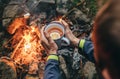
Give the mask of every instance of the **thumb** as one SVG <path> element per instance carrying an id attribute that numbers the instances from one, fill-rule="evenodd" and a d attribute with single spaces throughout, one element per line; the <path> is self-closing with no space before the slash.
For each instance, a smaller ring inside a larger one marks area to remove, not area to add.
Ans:
<path id="1" fill-rule="evenodd" d="M 69 27 L 68 23 L 63 20 L 61 20 L 61 22 L 64 26 L 65 29 L 69 29 Z"/>

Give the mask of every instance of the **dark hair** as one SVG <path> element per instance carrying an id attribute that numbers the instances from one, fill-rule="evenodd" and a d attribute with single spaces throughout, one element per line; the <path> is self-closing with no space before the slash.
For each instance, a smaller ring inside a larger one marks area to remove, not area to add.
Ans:
<path id="1" fill-rule="evenodd" d="M 93 34 L 92 39 L 95 47 L 93 48 L 95 48 L 94 52 L 94 56 L 96 60 L 96 62 L 98 66 L 101 69 L 99 70 L 104 70 L 102 69 L 107 68 L 112 79 L 118 79 L 118 76 L 120 79 L 120 0 L 110 0 L 109 2 L 104 5 L 98 13 L 96 17 L 94 26 L 93 30 Z"/>

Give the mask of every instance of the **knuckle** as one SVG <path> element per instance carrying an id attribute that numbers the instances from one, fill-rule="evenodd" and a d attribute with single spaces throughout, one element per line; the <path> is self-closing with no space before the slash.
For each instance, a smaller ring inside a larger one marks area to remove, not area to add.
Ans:
<path id="1" fill-rule="evenodd" d="M 53 45 L 56 43 L 53 41 L 51 41 L 50 44 Z"/>
<path id="2" fill-rule="evenodd" d="M 66 30 L 66 33 L 69 34 L 71 32 L 68 30 Z"/>

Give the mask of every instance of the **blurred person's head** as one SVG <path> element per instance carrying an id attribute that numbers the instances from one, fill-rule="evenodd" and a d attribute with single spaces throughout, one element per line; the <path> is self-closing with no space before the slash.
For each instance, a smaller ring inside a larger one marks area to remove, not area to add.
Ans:
<path id="1" fill-rule="evenodd" d="M 112 0 L 110 1 L 103 6 L 99 11 L 96 17 L 94 26 L 92 40 L 93 38 L 94 46 L 95 46 L 94 55 L 96 62 L 97 66 L 99 67 L 102 74 L 105 78 L 106 79 L 120 79 L 120 0 Z"/>

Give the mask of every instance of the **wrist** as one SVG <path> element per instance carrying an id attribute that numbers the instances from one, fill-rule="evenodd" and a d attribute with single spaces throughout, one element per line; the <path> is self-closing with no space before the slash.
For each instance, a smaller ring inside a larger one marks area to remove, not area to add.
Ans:
<path id="1" fill-rule="evenodd" d="M 85 42 L 85 39 L 80 39 L 79 44 L 78 42 L 78 47 L 82 49 L 83 50 Z"/>
<path id="2" fill-rule="evenodd" d="M 57 55 L 57 50 L 51 50 L 50 49 L 49 54 L 53 54 Z"/>
<path id="3" fill-rule="evenodd" d="M 47 59 L 47 61 L 50 60 L 57 60 L 58 61 L 59 60 L 58 55 L 54 54 L 50 54 Z"/>
<path id="4" fill-rule="evenodd" d="M 76 38 L 72 41 L 72 42 L 74 46 L 78 47 L 78 46 L 80 39 Z"/>

